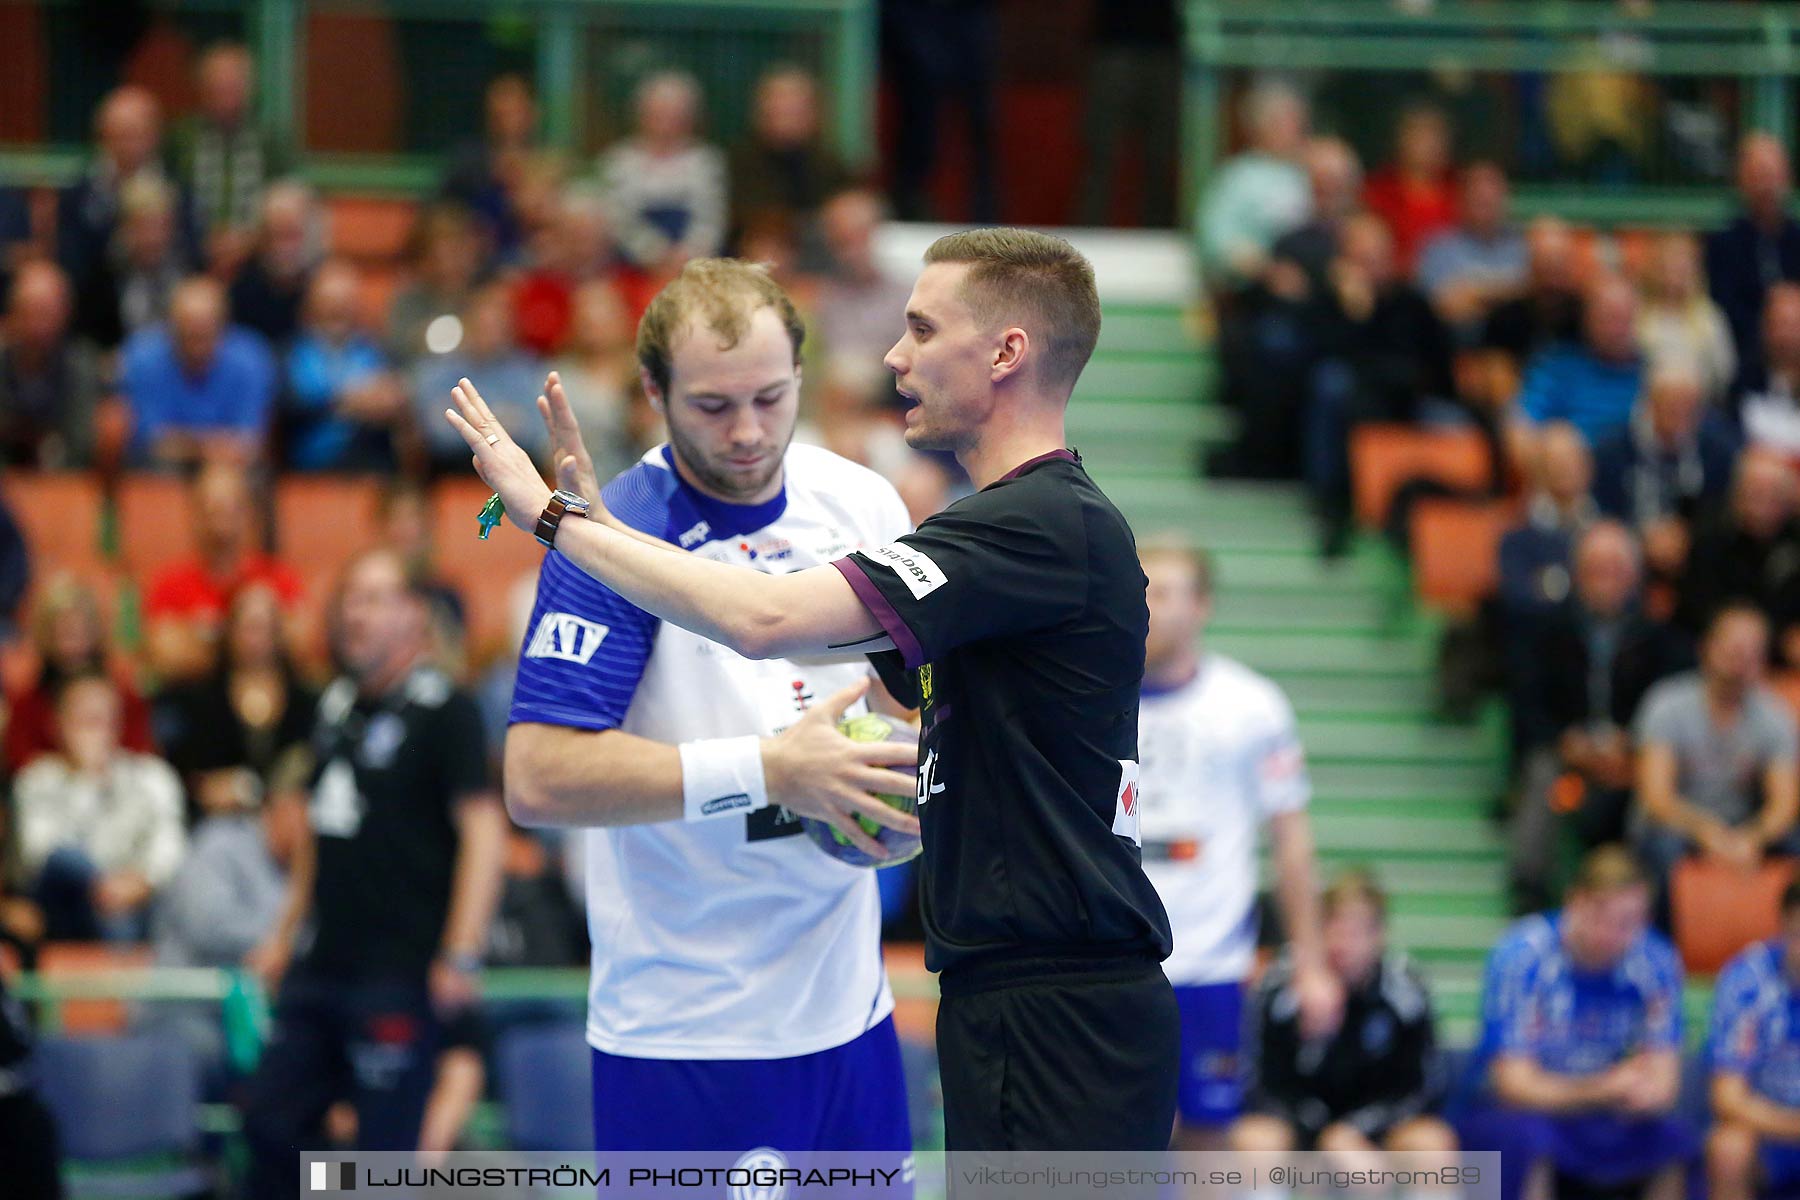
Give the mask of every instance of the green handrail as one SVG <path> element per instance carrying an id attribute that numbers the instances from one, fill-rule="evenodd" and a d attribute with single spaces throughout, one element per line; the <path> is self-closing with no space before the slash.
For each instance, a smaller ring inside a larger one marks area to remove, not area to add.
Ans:
<path id="1" fill-rule="evenodd" d="M 1661 0 L 1639 15 L 1579 0 L 1442 0 L 1413 8 L 1382 0 L 1187 0 L 1184 197 L 1190 214 L 1224 145 L 1224 70 L 1415 72 L 1430 71 L 1561 73 L 1606 70 L 1663 78 L 1706 77 L 1745 82 L 1744 123 L 1794 143 L 1794 73 L 1800 66 L 1800 12 L 1781 5 L 1747 5 L 1700 0 Z M 1731 199 L 1724 185 L 1602 189 L 1570 183 L 1519 187 L 1520 208 L 1526 213 L 1553 212 L 1594 224 L 1691 224 L 1715 221 L 1730 209 Z"/>

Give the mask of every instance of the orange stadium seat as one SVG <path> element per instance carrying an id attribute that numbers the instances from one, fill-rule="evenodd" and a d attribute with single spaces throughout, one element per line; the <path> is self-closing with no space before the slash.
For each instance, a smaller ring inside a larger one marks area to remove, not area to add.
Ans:
<path id="1" fill-rule="evenodd" d="M 338 196 L 327 200 L 330 216 L 331 246 L 333 253 L 362 262 L 392 263 L 401 258 L 413 225 L 417 206 L 412 200 L 370 197 Z"/>
<path id="2" fill-rule="evenodd" d="M 1770 674 L 1765 683 L 1787 706 L 1790 712 L 1796 719 L 1800 721 L 1800 670 L 1788 670 Z"/>
<path id="3" fill-rule="evenodd" d="M 328 588 L 351 557 L 376 539 L 375 511 L 381 484 L 376 478 L 340 476 L 288 476 L 277 482 L 275 499 L 276 545 L 278 556 L 315 587 Z"/>
<path id="4" fill-rule="evenodd" d="M 1498 551 L 1501 538 L 1517 517 L 1517 507 L 1508 501 L 1472 502 L 1449 499 L 1422 499 L 1411 513 L 1410 541 L 1415 589 L 1422 602 L 1452 614 L 1467 615 L 1494 590 L 1498 582 Z"/>
<path id="5" fill-rule="evenodd" d="M 433 538 L 437 566 L 444 579 L 459 588 L 467 609 L 469 648 L 472 659 L 478 662 L 499 651 L 513 649 L 509 606 L 514 587 L 521 578 L 535 578 L 544 553 L 536 541 L 513 528 L 498 530 L 485 542 L 477 538 L 477 515 L 491 493 L 477 479 L 444 480 L 434 487 L 431 498 Z"/>
<path id="6" fill-rule="evenodd" d="M 187 557 L 195 553 L 195 539 L 186 483 L 176 477 L 142 473 L 123 478 L 118 493 L 119 547 L 127 571 L 146 587 L 157 571 L 170 563 Z"/>
<path id="7" fill-rule="evenodd" d="M 30 552 L 32 577 L 41 579 L 58 570 L 69 570 L 84 577 L 100 573 L 105 567 L 101 544 L 104 497 L 93 475 L 79 472 L 8 472 L 0 481 L 0 493 L 14 516 Z"/>
<path id="8" fill-rule="evenodd" d="M 147 969 L 153 965 L 153 949 L 145 944 L 118 945 L 98 942 L 50 942 L 41 947 L 38 963 L 38 972 L 47 978 Z M 61 1031 L 66 1033 L 103 1034 L 123 1032 L 127 1025 L 128 1011 L 124 1000 L 95 998 L 67 1000 L 60 1005 Z"/>
<path id="9" fill-rule="evenodd" d="M 1780 894 L 1795 877 L 1800 862 L 1790 858 L 1771 858 L 1755 871 L 1745 872 L 1736 867 L 1705 858 L 1686 858 L 1676 867 L 1670 885 L 1671 914 L 1676 943 L 1687 971 L 1703 974 L 1714 973 L 1743 948 L 1756 941 L 1773 937 L 1778 931 Z"/>
<path id="10" fill-rule="evenodd" d="M 1395 492 L 1410 479 L 1431 478 L 1449 486 L 1475 490 L 1487 485 L 1492 470 L 1488 445 L 1477 431 L 1427 431 L 1400 424 L 1368 424 L 1357 427 L 1351 435 L 1351 458 L 1355 512 L 1364 528 L 1379 528 L 1384 524 Z"/>
<path id="11" fill-rule="evenodd" d="M 359 271 L 358 318 L 364 330 L 380 333 L 387 328 L 388 313 L 394 296 L 401 287 L 403 272 L 395 267 L 363 265 Z"/>

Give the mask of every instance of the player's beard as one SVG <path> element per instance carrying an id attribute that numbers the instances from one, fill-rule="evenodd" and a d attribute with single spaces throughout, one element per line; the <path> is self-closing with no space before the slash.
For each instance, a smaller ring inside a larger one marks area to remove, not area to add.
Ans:
<path id="1" fill-rule="evenodd" d="M 725 500 L 742 503 L 762 493 L 782 470 L 786 451 L 792 439 L 794 429 L 790 427 L 781 445 L 770 454 L 764 467 L 747 483 L 744 476 L 719 467 L 695 441 L 687 436 L 673 417 L 666 414 L 665 419 L 670 443 L 676 456 L 701 485 L 703 491 Z"/>

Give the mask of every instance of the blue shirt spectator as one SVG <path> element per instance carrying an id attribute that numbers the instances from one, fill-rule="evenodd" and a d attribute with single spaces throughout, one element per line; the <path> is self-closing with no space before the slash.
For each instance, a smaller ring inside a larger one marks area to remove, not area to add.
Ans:
<path id="1" fill-rule="evenodd" d="M 1528 251 L 1523 233 L 1507 221 L 1508 187 L 1504 173 L 1492 162 L 1474 162 L 1464 169 L 1461 190 L 1461 216 L 1458 224 L 1426 242 L 1416 272 L 1417 285 L 1429 295 L 1441 318 L 1467 343 L 1475 341 L 1487 316 L 1499 304 L 1523 294 L 1528 270 Z"/>
<path id="2" fill-rule="evenodd" d="M 172 464 L 191 460 L 210 446 L 225 442 L 240 452 L 253 452 L 266 432 L 275 390 L 276 366 L 267 346 L 257 334 L 226 324 L 224 293 L 214 280 L 197 277 L 182 284 L 173 297 L 169 321 L 133 335 L 123 348 L 121 382 L 135 419 L 130 453 L 138 462 Z"/>
<path id="3" fill-rule="evenodd" d="M 1602 279 L 1587 294 L 1583 317 L 1583 343 L 1578 346 L 1555 346 L 1540 353 L 1528 367 L 1521 385 L 1519 404 L 1523 415 L 1534 424 L 1563 419 L 1575 425 L 1592 447 L 1628 423 L 1641 387 L 1643 371 L 1636 344 L 1635 323 L 1636 296 L 1629 284 L 1619 278 Z"/>
<path id="4" fill-rule="evenodd" d="M 389 372 L 385 352 L 356 328 L 358 281 L 353 267 L 329 261 L 315 273 L 307 292 L 304 323 L 284 358 L 285 385 L 282 420 L 285 463 L 300 470 L 375 470 L 391 468 L 395 461 L 391 425 L 405 413 L 405 392 L 400 380 Z"/>

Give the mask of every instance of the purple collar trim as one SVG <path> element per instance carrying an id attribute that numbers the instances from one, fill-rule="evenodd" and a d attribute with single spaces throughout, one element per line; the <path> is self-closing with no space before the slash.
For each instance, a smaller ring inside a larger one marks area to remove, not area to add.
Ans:
<path id="1" fill-rule="evenodd" d="M 1071 450 L 1064 448 L 1058 448 L 1027 460 L 1001 476 L 999 481 L 1011 480 L 1047 461 L 1058 459 L 1079 463 L 1079 457 Z"/>

